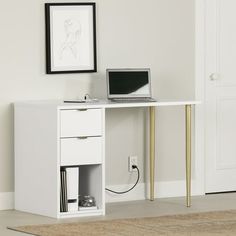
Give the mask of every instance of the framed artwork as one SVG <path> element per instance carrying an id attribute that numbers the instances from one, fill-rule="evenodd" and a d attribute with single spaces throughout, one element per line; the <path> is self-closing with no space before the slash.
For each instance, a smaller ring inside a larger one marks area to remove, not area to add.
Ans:
<path id="1" fill-rule="evenodd" d="M 91 2 L 89 3 L 45 3 L 46 29 L 46 70 L 47 74 L 60 73 L 80 73 L 97 72 L 96 45 L 96 7 L 95 3 Z"/>

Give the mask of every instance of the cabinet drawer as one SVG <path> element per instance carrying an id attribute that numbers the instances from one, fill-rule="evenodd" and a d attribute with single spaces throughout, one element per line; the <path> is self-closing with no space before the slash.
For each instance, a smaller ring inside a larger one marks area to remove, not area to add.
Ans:
<path id="1" fill-rule="evenodd" d="M 61 137 L 69 137 L 88 136 L 97 136 L 102 135 L 102 110 L 100 109 L 88 109 L 86 110 L 63 110 L 60 112 L 61 122 Z"/>
<path id="2" fill-rule="evenodd" d="M 97 164 L 102 163 L 102 138 L 100 137 L 89 137 L 85 138 L 67 138 L 61 139 L 61 164 L 62 166 L 69 165 L 78 165 L 93 164 Z"/>

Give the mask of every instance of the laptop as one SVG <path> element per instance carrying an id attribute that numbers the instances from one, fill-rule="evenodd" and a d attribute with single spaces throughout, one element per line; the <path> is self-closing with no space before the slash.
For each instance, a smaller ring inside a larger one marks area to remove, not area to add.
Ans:
<path id="1" fill-rule="evenodd" d="M 151 88 L 150 69 L 149 68 L 139 69 L 106 69 L 107 91 L 107 99 L 117 102 L 155 102 L 156 100 L 151 97 Z"/>

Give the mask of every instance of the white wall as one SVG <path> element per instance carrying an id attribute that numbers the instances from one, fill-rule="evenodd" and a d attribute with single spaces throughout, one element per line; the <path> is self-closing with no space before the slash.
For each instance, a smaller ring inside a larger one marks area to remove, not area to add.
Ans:
<path id="1" fill-rule="evenodd" d="M 194 0 L 97 0 L 97 26 L 98 60 L 98 73 L 92 74 L 45 75 L 44 5 L 45 1 L 41 0 L 34 1 L 30 0 L 1 1 L 0 16 L 1 35 L 0 40 L 0 93 L 0 193 L 14 191 L 13 175 L 14 171 L 13 150 L 13 111 L 11 103 L 22 100 L 73 98 L 80 97 L 87 92 L 99 97 L 105 97 L 105 69 L 111 67 L 150 67 L 152 72 L 153 96 L 159 98 L 194 98 Z M 106 180 L 107 185 L 120 185 L 129 183 L 135 178 L 127 172 L 127 156 L 132 155 L 138 155 L 141 170 L 144 160 L 145 148 L 143 144 L 143 134 L 147 131 L 144 126 L 145 118 L 145 109 L 107 111 L 107 143 L 108 141 L 106 164 L 107 169 Z M 157 127 L 157 181 L 172 181 L 184 179 L 184 119 L 183 108 L 162 108 L 157 111 L 158 122 Z"/>

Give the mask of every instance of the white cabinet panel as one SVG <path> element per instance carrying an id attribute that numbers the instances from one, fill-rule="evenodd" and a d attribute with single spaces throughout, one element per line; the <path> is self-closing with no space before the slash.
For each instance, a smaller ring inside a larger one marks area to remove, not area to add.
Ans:
<path id="1" fill-rule="evenodd" d="M 102 135 L 102 113 L 101 109 L 79 109 L 77 110 L 63 110 L 60 112 L 61 124 L 61 137 L 70 137 L 89 136 L 97 136 Z"/>
<path id="2" fill-rule="evenodd" d="M 64 166 L 78 165 L 93 164 L 97 164 L 102 163 L 102 138 L 100 137 L 89 137 L 87 138 L 69 138 L 61 139 L 61 165 Z"/>

